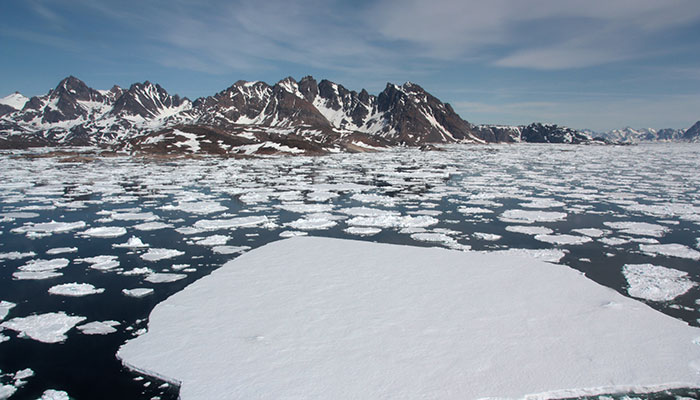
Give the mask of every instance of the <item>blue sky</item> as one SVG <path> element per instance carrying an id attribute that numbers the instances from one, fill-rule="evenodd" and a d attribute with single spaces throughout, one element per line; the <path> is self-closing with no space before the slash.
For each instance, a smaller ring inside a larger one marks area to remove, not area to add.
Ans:
<path id="1" fill-rule="evenodd" d="M 333 80 L 352 90 L 366 89 L 376 95 L 387 83 L 415 82 L 453 107 L 465 119 L 474 123 L 523 124 L 538 121 L 602 130 L 625 127 L 686 128 L 700 119 L 700 0 L 506 0 L 472 1 L 423 0 L 331 1 L 311 0 L 289 1 L 158 0 L 148 1 L 53 0 L 7 0 L 0 2 L 1 97 L 17 90 L 28 96 L 44 94 L 66 76 L 73 74 L 98 90 L 148 80 L 159 83 L 170 92 L 193 99 L 223 90 L 239 79 L 275 82 L 289 75 L 298 79 L 306 75 Z"/>

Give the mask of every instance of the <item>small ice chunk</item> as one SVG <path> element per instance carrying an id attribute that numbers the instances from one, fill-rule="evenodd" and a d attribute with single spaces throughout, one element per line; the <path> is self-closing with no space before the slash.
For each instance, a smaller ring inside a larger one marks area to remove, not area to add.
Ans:
<path id="1" fill-rule="evenodd" d="M 106 238 L 114 238 L 119 237 L 127 233 L 126 228 L 122 227 L 94 227 L 78 233 L 81 235 L 87 237 Z"/>
<path id="2" fill-rule="evenodd" d="M 631 241 L 629 239 L 617 238 L 614 237 L 612 238 L 605 237 L 603 238 L 598 239 L 598 241 L 604 244 L 611 246 L 615 246 L 628 243 Z"/>
<path id="3" fill-rule="evenodd" d="M 244 227 L 253 227 L 267 224 L 271 221 L 265 216 L 248 216 L 246 217 L 237 217 L 229 219 L 205 220 L 200 220 L 194 223 L 194 227 L 198 229 L 207 230 L 234 229 Z"/>
<path id="4" fill-rule="evenodd" d="M 36 256 L 36 253 L 32 251 L 21 253 L 23 252 L 12 251 L 14 252 L 0 253 L 0 260 L 8 259 L 10 260 L 14 260 Z"/>
<path id="5" fill-rule="evenodd" d="M 75 259 L 74 262 L 82 262 L 90 264 L 90 268 L 98 270 L 105 271 L 118 267 L 120 264 L 118 260 L 118 256 L 108 255 L 102 255 L 98 256 Z"/>
<path id="6" fill-rule="evenodd" d="M 472 236 L 478 239 L 488 241 L 496 241 L 501 239 L 503 237 L 500 235 L 495 234 L 480 232 L 473 232 Z"/>
<path id="7" fill-rule="evenodd" d="M 321 213 L 317 214 L 310 214 L 303 217 L 285 225 L 292 228 L 300 230 L 325 230 L 337 225 L 336 218 L 330 214 L 326 213 Z"/>
<path id="8" fill-rule="evenodd" d="M 43 223 L 27 223 L 22 226 L 10 230 L 15 233 L 24 233 L 28 237 L 39 237 L 48 236 L 55 233 L 63 233 L 82 228 L 86 226 L 85 221 L 69 222 L 57 222 L 52 220 L 51 222 Z"/>
<path id="9" fill-rule="evenodd" d="M 156 261 L 176 257 L 185 254 L 185 252 L 173 249 L 157 248 L 151 248 L 145 253 L 140 256 L 143 260 L 150 261 Z"/>
<path id="10" fill-rule="evenodd" d="M 137 268 L 139 267 L 128 270 L 121 273 L 122 275 L 131 276 L 142 275 L 146 275 L 150 274 L 154 272 L 153 270 L 147 267 L 143 267 Z"/>
<path id="11" fill-rule="evenodd" d="M 465 207 L 463 206 L 458 208 L 458 212 L 459 212 L 466 215 L 481 214 L 492 213 L 495 211 L 489 209 L 478 207 Z"/>
<path id="12" fill-rule="evenodd" d="M 154 222 L 146 222 L 132 226 L 134 228 L 141 231 L 151 231 L 169 228 L 174 228 L 174 225 L 162 222 L 156 221 L 152 221 Z"/>
<path id="13" fill-rule="evenodd" d="M 15 386 L 20 386 L 25 382 L 21 382 L 28 378 L 32 377 L 35 375 L 34 371 L 30 368 L 25 368 L 23 369 L 18 371 L 14 374 L 13 379 L 15 382 Z"/>
<path id="14" fill-rule="evenodd" d="M 0 321 L 2 321 L 8 314 L 10 310 L 16 306 L 16 304 L 8 301 L 0 301 Z"/>
<path id="15" fill-rule="evenodd" d="M 184 270 L 191 266 L 188 264 L 173 264 L 171 267 L 172 270 L 177 271 Z"/>
<path id="16" fill-rule="evenodd" d="M 183 279 L 187 278 L 187 274 L 163 273 L 154 273 L 147 276 L 144 280 L 151 283 L 168 283 L 177 281 Z"/>
<path id="17" fill-rule="evenodd" d="M 275 207 L 283 210 L 291 212 L 304 214 L 313 213 L 320 213 L 329 212 L 333 210 L 334 206 L 331 204 L 316 204 L 294 203 L 283 203 L 285 204 L 276 205 Z"/>
<path id="18" fill-rule="evenodd" d="M 425 228 L 437 224 L 439 220 L 430 216 L 419 216 L 415 217 L 411 216 L 389 215 L 381 215 L 383 216 L 370 217 L 360 216 L 352 218 L 346 222 L 351 226 L 359 226 L 385 228 Z"/>
<path id="19" fill-rule="evenodd" d="M 506 231 L 525 234 L 530 235 L 543 235 L 550 234 L 554 232 L 552 229 L 546 227 L 538 226 L 516 225 L 506 226 Z"/>
<path id="20" fill-rule="evenodd" d="M 228 246 L 222 245 L 224 246 L 216 246 L 212 247 L 212 251 L 217 254 L 224 254 L 224 255 L 240 253 L 244 252 L 250 249 L 250 247 L 248 246 Z"/>
<path id="21" fill-rule="evenodd" d="M 555 200 L 547 198 L 537 198 L 533 199 L 529 202 L 524 203 L 520 203 L 520 206 L 527 208 L 531 208 L 542 209 L 562 207 L 566 205 L 566 204 L 560 201 Z"/>
<path id="22" fill-rule="evenodd" d="M 70 397 L 67 392 L 58 390 L 50 389 L 49 389 L 45 391 L 44 392 L 39 400 L 70 400 Z"/>
<path id="23" fill-rule="evenodd" d="M 148 244 L 144 244 L 141 239 L 135 236 L 131 236 L 126 243 L 117 244 L 113 244 L 112 247 L 119 248 L 133 248 L 131 249 L 140 248 L 145 248 L 150 246 Z"/>
<path id="24" fill-rule="evenodd" d="M 661 266 L 649 264 L 627 264 L 623 266 L 623 273 L 628 283 L 628 292 L 630 296 L 658 302 L 669 301 L 685 293 L 696 285 L 685 272 Z"/>
<path id="25" fill-rule="evenodd" d="M 533 237 L 537 240 L 548 243 L 562 245 L 577 245 L 587 243 L 592 241 L 591 237 L 585 236 L 579 236 L 564 234 L 559 234 L 557 235 L 536 235 Z"/>
<path id="26" fill-rule="evenodd" d="M 19 270 L 29 272 L 52 271 L 66 267 L 70 262 L 68 259 L 62 258 L 55 259 L 49 259 L 51 260 L 39 259 L 31 260 L 24 265 L 19 268 Z"/>
<path id="27" fill-rule="evenodd" d="M 95 321 L 81 325 L 75 327 L 79 330 L 84 334 L 89 335 L 104 335 L 116 332 L 115 326 L 121 325 L 119 321 L 108 320 L 106 321 Z"/>
<path id="28" fill-rule="evenodd" d="M 400 213 L 396 211 L 365 207 L 350 207 L 337 210 L 341 213 L 352 216 L 374 217 L 383 216 L 400 216 Z"/>
<path id="29" fill-rule="evenodd" d="M 203 201 L 191 202 L 187 201 L 183 202 L 182 201 L 175 205 L 167 205 L 159 208 L 163 210 L 181 211 L 186 213 L 202 215 L 220 212 L 228 210 L 223 206 L 219 203 L 214 201 Z"/>
<path id="30" fill-rule="evenodd" d="M 603 224 L 620 232 L 627 234 L 643 236 L 662 237 L 669 231 L 668 227 L 661 225 L 642 222 L 604 222 Z"/>
<path id="31" fill-rule="evenodd" d="M 57 248 L 53 248 L 46 251 L 46 254 L 51 255 L 55 255 L 69 253 L 74 253 L 78 251 L 78 247 L 61 247 Z"/>
<path id="32" fill-rule="evenodd" d="M 150 288 L 136 288 L 132 289 L 122 289 L 122 293 L 125 295 L 129 297 L 140 298 L 150 295 L 154 293 L 154 289 Z"/>
<path id="33" fill-rule="evenodd" d="M 287 238 L 297 236 L 304 236 L 308 235 L 308 232 L 300 231 L 283 231 L 278 235 L 283 238 Z"/>
<path id="34" fill-rule="evenodd" d="M 568 214 L 562 212 L 548 211 L 536 211 L 526 210 L 512 209 L 504 211 L 498 218 L 505 222 L 522 223 L 528 224 L 536 222 L 553 222 L 565 220 Z"/>
<path id="35" fill-rule="evenodd" d="M 54 271 L 40 271 L 38 272 L 15 272 L 12 274 L 15 279 L 20 280 L 42 280 L 49 279 L 57 277 L 62 276 L 62 273 Z"/>
<path id="36" fill-rule="evenodd" d="M 197 241 L 196 240 L 195 244 L 203 246 L 210 246 L 225 245 L 231 238 L 230 236 L 222 235 L 213 235 Z"/>
<path id="37" fill-rule="evenodd" d="M 428 242 L 442 243 L 448 245 L 457 243 L 455 239 L 443 233 L 429 232 L 425 232 L 421 233 L 415 233 L 410 235 L 412 239 L 419 241 Z"/>
<path id="38" fill-rule="evenodd" d="M 48 291 L 50 294 L 74 297 L 80 297 L 95 294 L 103 293 L 106 290 L 103 288 L 96 288 L 94 285 L 86 283 L 77 283 L 68 283 L 52 286 Z"/>
<path id="39" fill-rule="evenodd" d="M 0 326 L 12 330 L 17 331 L 21 336 L 25 336 L 40 342 L 49 343 L 56 343 L 64 341 L 66 338 L 65 333 L 87 318 L 80 316 L 72 316 L 68 315 L 64 312 L 52 312 L 47 314 L 33 315 L 26 317 L 18 317 L 2 323 Z"/>
<path id="40" fill-rule="evenodd" d="M 367 227 L 360 227 L 352 226 L 345 229 L 344 230 L 346 233 L 354 235 L 363 236 L 370 236 L 375 235 L 381 232 L 382 230 L 381 228 Z"/>
<path id="41" fill-rule="evenodd" d="M 671 243 L 673 244 L 640 244 L 639 247 L 642 252 L 652 255 L 661 255 L 696 260 L 700 260 L 700 252 L 681 244 Z"/>
<path id="42" fill-rule="evenodd" d="M 553 249 L 530 249 L 510 248 L 512 249 L 491 251 L 485 252 L 488 253 L 503 254 L 507 255 L 536 258 L 544 261 L 552 263 L 559 263 L 560 261 L 566 254 L 565 250 Z"/>
<path id="43" fill-rule="evenodd" d="M 600 229 L 594 228 L 580 228 L 578 229 L 572 229 L 572 232 L 579 233 L 579 234 L 595 238 L 603 237 L 606 233 L 606 231 Z"/>
<path id="44" fill-rule="evenodd" d="M 6 385 L 0 384 L 0 400 L 3 400 L 8 399 L 12 396 L 13 396 L 17 389 L 14 385 Z"/>

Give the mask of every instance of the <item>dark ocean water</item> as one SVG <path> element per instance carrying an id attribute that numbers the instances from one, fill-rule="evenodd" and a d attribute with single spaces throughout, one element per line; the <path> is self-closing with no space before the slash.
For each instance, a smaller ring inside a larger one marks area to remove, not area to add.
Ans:
<path id="1" fill-rule="evenodd" d="M 588 278 L 628 296 L 628 283 L 622 271 L 625 264 L 651 264 L 688 273 L 683 279 L 700 283 L 700 260 L 692 258 L 700 237 L 700 145 L 670 145 L 614 147 L 512 145 L 452 147 L 443 152 L 395 151 L 378 154 L 238 160 L 210 159 L 152 162 L 124 157 L 106 158 L 87 163 L 62 163 L 56 158 L 28 158 L 7 153 L 0 155 L 0 254 L 34 252 L 18 259 L 0 258 L 0 300 L 16 304 L 2 321 L 60 311 L 92 321 L 119 321 L 116 333 L 89 336 L 71 328 L 62 343 L 42 343 L 5 328 L 0 333 L 8 338 L 0 344 L 0 384 L 12 385 L 14 372 L 30 367 L 34 372 L 10 399 L 38 399 L 46 389 L 63 390 L 75 399 L 176 399 L 178 387 L 125 369 L 115 355 L 120 346 L 147 326 L 148 315 L 154 306 L 237 256 L 217 253 L 215 246 L 196 243 L 213 235 L 225 236 L 226 245 L 255 249 L 292 231 L 313 235 L 409 245 L 492 251 L 512 249 L 563 250 L 558 263 L 583 271 Z M 666 302 L 642 300 L 659 311 L 698 327 L 700 290 L 697 286 Z M 59 277 L 40 280 L 17 280 L 12 275 L 31 259 L 68 258 L 70 262 Z M 584 236 L 572 230 L 595 228 L 602 234 L 582 244 L 559 244 L 540 241 L 533 235 L 505 230 L 514 225 L 546 227 L 555 235 Z M 155 262 L 140 258 L 148 249 L 113 248 L 134 235 L 153 248 L 176 249 L 185 254 Z M 85 227 L 36 237 L 21 230 L 48 221 L 85 222 Z M 79 297 L 52 295 L 47 291 L 53 286 L 73 282 L 91 284 L 105 292 Z M 553 212 L 564 214 L 553 221 L 514 222 L 503 215 L 509 210 Z M 205 222 L 253 216 L 267 218 L 247 226 L 192 231 Z M 155 272 L 186 273 L 186 278 L 168 283 L 146 282 L 148 274 L 126 275 L 122 272 L 145 267 Z M 683 245 L 688 251 L 682 257 L 642 252 L 640 242 Z M 95 270 L 77 259 L 102 255 L 116 256 L 120 266 L 106 271 Z M 628 232 L 604 224 L 612 222 L 652 223 L 662 233 Z M 113 238 L 87 237 L 80 233 L 101 226 L 124 227 L 127 233 Z M 692 389 L 640 396 L 644 398 L 699 397 Z M 122 289 L 153 287 L 154 293 L 140 299 L 123 295 Z M 346 232 L 347 227 L 369 227 L 381 229 L 376 235 L 360 236 Z M 148 218 L 169 226 L 151 231 L 136 228 Z M 47 249 L 76 246 L 77 252 L 49 256 Z M 359 221 L 357 214 L 372 214 L 366 209 L 379 210 L 375 216 Z M 465 207 L 478 207 L 488 211 L 471 213 L 460 211 Z M 599 239 L 620 238 L 620 244 L 609 245 Z M 189 264 L 186 270 L 173 271 L 176 264 Z M 487 240 L 476 232 L 497 235 Z M 199 205 L 214 211 L 187 209 Z"/>

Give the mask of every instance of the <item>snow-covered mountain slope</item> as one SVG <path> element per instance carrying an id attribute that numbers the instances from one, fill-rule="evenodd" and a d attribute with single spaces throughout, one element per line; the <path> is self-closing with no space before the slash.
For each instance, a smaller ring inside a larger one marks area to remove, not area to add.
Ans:
<path id="1" fill-rule="evenodd" d="M 657 142 L 660 141 L 664 142 L 693 141 L 694 136 L 696 141 L 698 135 L 691 134 L 686 137 L 685 132 L 688 131 L 681 129 L 662 129 L 658 130 L 651 128 L 634 129 L 630 127 L 626 127 L 622 129 L 616 129 L 605 132 L 596 132 L 590 131 L 590 134 L 595 137 L 599 137 L 616 142 L 625 143 Z"/>
<path id="2" fill-rule="evenodd" d="M 530 138 L 528 127 L 473 126 L 458 115 L 449 104 L 443 103 L 418 85 L 409 82 L 402 85 L 388 84 L 382 92 L 375 96 L 363 89 L 359 93 L 327 80 L 317 81 L 308 75 L 298 82 L 290 76 L 272 85 L 263 82 L 239 81 L 219 93 L 192 101 L 169 93 L 161 86 L 148 82 L 136 83 L 125 89 L 115 86 L 109 90 L 95 90 L 71 75 L 46 94 L 26 100 L 18 94 L 8 96 L 0 106 L 0 148 L 58 145 L 103 145 L 136 151 L 221 153 L 226 154 L 275 153 L 313 153 L 339 151 L 372 151 L 388 146 L 419 146 L 438 143 L 516 142 Z M 560 143 L 577 143 L 585 141 L 585 136 L 567 128 L 546 125 L 553 134 L 542 140 Z M 177 145 L 196 142 L 197 146 Z M 542 139 L 534 134 L 535 141 Z"/>

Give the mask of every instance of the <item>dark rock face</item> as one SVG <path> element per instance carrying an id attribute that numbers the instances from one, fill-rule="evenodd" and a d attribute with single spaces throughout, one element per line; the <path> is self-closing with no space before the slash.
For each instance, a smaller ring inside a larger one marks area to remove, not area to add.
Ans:
<path id="1" fill-rule="evenodd" d="M 0 116 L 3 116 L 17 111 L 19 111 L 14 108 L 8 105 L 2 104 L 0 104 Z"/>
<path id="2" fill-rule="evenodd" d="M 697 142 L 700 141 L 700 121 L 698 121 L 691 127 L 683 133 L 683 139 L 689 141 Z"/>
<path id="3" fill-rule="evenodd" d="M 152 118 L 158 116 L 164 109 L 177 108 L 183 104 L 183 100 L 176 95 L 172 96 L 158 84 L 152 84 L 146 80 L 146 82 L 133 84 L 127 91 L 123 92 L 120 88 L 116 87 L 111 90 L 116 98 L 111 114 L 114 115 L 124 115 L 139 116 L 143 118 Z"/>
<path id="4" fill-rule="evenodd" d="M 188 152 L 190 148 L 206 153 L 238 155 L 284 153 L 319 154 L 330 151 L 372 151 L 379 147 L 402 145 L 429 148 L 434 144 L 535 141 L 558 143 L 580 143 L 585 141 L 585 135 L 567 128 L 537 124 L 524 127 L 474 126 L 458 116 L 449 104 L 443 103 L 418 85 L 411 83 L 400 85 L 389 84 L 375 97 L 363 89 L 359 93 L 327 80 L 317 81 L 309 75 L 298 82 L 289 76 L 273 85 L 262 82 L 239 81 L 219 93 L 192 101 L 169 93 L 159 85 L 148 82 L 136 83 L 125 89 L 115 86 L 107 91 L 95 91 L 73 76 L 63 80 L 47 94 L 29 99 L 21 111 L 0 107 L 0 146 L 11 147 L 50 145 L 104 145 L 134 151 L 161 153 Z M 199 142 L 198 146 L 188 146 L 189 140 Z"/>
<path id="5" fill-rule="evenodd" d="M 523 128 L 521 135 L 521 141 L 533 143 L 562 143 L 577 144 L 589 142 L 593 139 L 590 136 L 570 128 L 557 126 L 558 125 L 546 125 L 539 123 L 533 123 Z"/>

